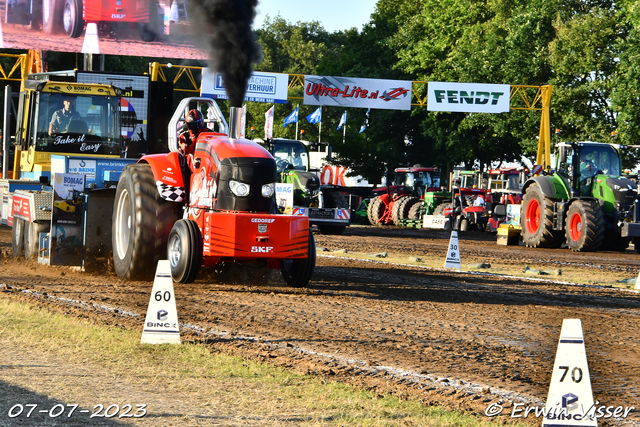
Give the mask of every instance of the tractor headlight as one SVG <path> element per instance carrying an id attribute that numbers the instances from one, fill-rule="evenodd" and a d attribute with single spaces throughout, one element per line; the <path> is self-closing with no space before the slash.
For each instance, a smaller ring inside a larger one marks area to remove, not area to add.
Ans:
<path id="1" fill-rule="evenodd" d="M 269 198 L 273 196 L 275 191 L 275 183 L 270 183 L 262 186 L 262 196 L 266 198 Z"/>
<path id="2" fill-rule="evenodd" d="M 230 180 L 229 183 L 229 187 L 232 193 L 236 196 L 240 197 L 244 197 L 248 196 L 250 192 L 250 188 L 249 185 L 244 183 L 232 180 Z"/>

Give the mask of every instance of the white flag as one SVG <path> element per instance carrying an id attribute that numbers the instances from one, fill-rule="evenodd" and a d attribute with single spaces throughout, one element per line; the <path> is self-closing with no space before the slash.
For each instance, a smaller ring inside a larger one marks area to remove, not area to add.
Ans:
<path id="1" fill-rule="evenodd" d="M 274 109 L 275 107 L 276 106 L 272 106 L 265 114 L 265 139 L 272 138 L 273 136 Z"/>
<path id="2" fill-rule="evenodd" d="M 339 124 L 337 128 L 339 131 L 346 122 L 346 120 L 347 112 L 345 111 L 341 117 Z"/>

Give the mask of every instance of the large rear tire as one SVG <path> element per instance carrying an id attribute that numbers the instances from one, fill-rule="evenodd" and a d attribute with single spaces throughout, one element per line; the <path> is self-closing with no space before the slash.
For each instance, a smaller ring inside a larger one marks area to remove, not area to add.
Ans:
<path id="1" fill-rule="evenodd" d="M 82 0 L 64 0 L 63 17 L 63 27 L 67 35 L 72 38 L 78 38 L 82 33 L 84 29 L 83 8 Z"/>
<path id="2" fill-rule="evenodd" d="M 150 166 L 146 164 L 129 165 L 124 169 L 117 187 L 112 220 L 112 239 L 114 266 L 118 276 L 127 279 L 139 279 L 143 280 L 153 278 L 157 261 L 165 257 L 168 237 L 174 223 L 179 219 L 180 204 L 163 200 L 158 193 Z"/>
<path id="3" fill-rule="evenodd" d="M 604 240 L 604 215 L 600 206 L 595 200 L 577 200 L 572 203 L 568 210 L 565 225 L 566 240 L 570 249 L 574 251 L 596 251 L 600 249 Z"/>
<path id="4" fill-rule="evenodd" d="M 552 200 L 545 197 L 537 183 L 527 189 L 522 201 L 521 218 L 522 237 L 524 242 L 527 247 L 537 247 L 556 248 L 561 246 L 563 239 L 563 234 L 561 230 L 553 230 L 553 204 Z"/>
<path id="5" fill-rule="evenodd" d="M 413 206 L 420 203 L 420 199 L 416 197 L 410 196 L 405 196 L 395 202 L 392 212 L 392 218 L 395 225 L 400 225 L 400 221 L 410 218 L 410 211 Z"/>
<path id="6" fill-rule="evenodd" d="M 194 281 L 201 267 L 203 256 L 203 243 L 202 236 L 198 227 L 194 221 L 186 219 L 179 219 L 174 225 L 169 235 L 167 247 L 167 255 L 170 262 L 171 275 L 175 282 L 186 284 Z"/>
<path id="7" fill-rule="evenodd" d="M 309 229 L 308 257 L 303 259 L 282 260 L 280 264 L 281 273 L 287 285 L 300 288 L 307 286 L 315 268 L 316 260 L 316 251 L 315 240 L 312 232 Z"/>
<path id="8" fill-rule="evenodd" d="M 384 214 L 386 207 L 385 202 L 379 197 L 375 197 L 377 198 L 371 199 L 367 209 L 367 214 L 369 221 L 372 225 L 379 226 L 384 225 L 379 223 L 380 220 Z"/>

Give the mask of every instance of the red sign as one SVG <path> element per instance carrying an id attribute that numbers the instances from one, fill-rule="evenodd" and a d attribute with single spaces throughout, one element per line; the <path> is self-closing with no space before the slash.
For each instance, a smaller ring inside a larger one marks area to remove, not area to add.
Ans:
<path id="1" fill-rule="evenodd" d="M 344 175 L 347 170 L 347 167 L 337 166 L 333 166 L 327 165 L 323 168 L 320 179 L 322 185 L 331 185 L 346 186 L 344 178 Z"/>

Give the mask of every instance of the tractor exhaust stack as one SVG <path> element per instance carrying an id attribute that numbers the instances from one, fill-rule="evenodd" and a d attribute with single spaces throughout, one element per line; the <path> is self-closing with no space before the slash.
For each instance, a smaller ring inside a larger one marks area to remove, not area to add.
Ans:
<path id="1" fill-rule="evenodd" d="M 242 120 L 242 108 L 238 107 L 230 107 L 229 132 L 229 138 L 234 139 L 238 139 L 241 137 L 242 125 L 243 127 Z"/>

